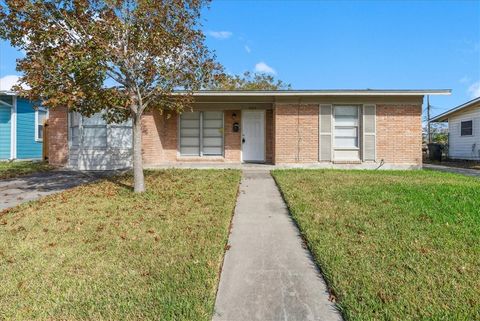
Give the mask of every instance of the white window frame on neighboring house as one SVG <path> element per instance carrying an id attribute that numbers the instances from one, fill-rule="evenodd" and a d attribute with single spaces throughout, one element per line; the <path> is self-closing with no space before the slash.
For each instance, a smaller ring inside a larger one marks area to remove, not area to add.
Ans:
<path id="1" fill-rule="evenodd" d="M 39 142 L 43 142 L 43 137 L 39 137 L 39 126 L 41 125 L 43 131 L 43 128 L 44 124 L 40 124 L 39 121 L 39 112 L 45 113 L 45 117 L 44 120 L 47 119 L 48 119 L 48 112 L 45 108 L 41 107 L 38 107 L 35 111 L 35 141 Z"/>
<path id="2" fill-rule="evenodd" d="M 474 136 L 474 123 L 473 119 L 465 119 L 460 121 L 460 137 L 470 137 Z M 462 124 L 467 122 L 471 122 L 471 134 L 465 135 L 462 134 Z"/>
<path id="3" fill-rule="evenodd" d="M 7 96 L 12 96 L 12 102 L 11 104 L 5 101 L 1 100 L 0 101 L 0 105 L 9 107 L 11 108 L 10 121 L 11 124 L 10 129 L 10 159 L 16 159 L 17 131 L 16 129 L 17 125 L 17 97 L 13 95 L 4 95 Z"/>

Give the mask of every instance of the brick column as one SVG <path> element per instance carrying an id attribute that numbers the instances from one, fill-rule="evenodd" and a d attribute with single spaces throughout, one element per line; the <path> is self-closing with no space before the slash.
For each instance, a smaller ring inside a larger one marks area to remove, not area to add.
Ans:
<path id="1" fill-rule="evenodd" d="M 48 129 L 48 161 L 51 165 L 58 166 L 65 166 L 68 161 L 68 112 L 66 107 L 60 107 L 49 110 Z"/>

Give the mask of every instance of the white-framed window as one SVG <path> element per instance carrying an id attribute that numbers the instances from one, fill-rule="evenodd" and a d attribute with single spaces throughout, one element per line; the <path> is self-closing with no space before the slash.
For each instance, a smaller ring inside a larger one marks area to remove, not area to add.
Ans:
<path id="1" fill-rule="evenodd" d="M 224 120 L 222 111 L 197 111 L 195 112 L 186 112 L 180 115 L 180 142 L 179 147 L 180 155 L 185 156 L 223 156 L 223 129 Z"/>
<path id="2" fill-rule="evenodd" d="M 82 117 L 83 139 L 83 145 L 88 146 L 94 148 L 107 148 L 107 123 L 103 118 L 101 113 L 97 113 L 89 117 Z"/>
<path id="3" fill-rule="evenodd" d="M 108 146 L 112 148 L 129 149 L 133 147 L 132 134 L 133 136 L 132 124 L 132 120 L 130 119 L 122 123 L 112 123 L 107 126 L 109 132 L 108 137 Z"/>
<path id="4" fill-rule="evenodd" d="M 79 146 L 80 140 L 80 124 L 81 116 L 79 113 L 73 112 L 69 114 L 70 128 L 70 140 L 71 146 Z"/>
<path id="5" fill-rule="evenodd" d="M 9 95 L 3 95 L 1 96 L 0 97 L 0 106 L 2 106 L 13 107 L 13 96 Z"/>
<path id="6" fill-rule="evenodd" d="M 38 108 L 35 112 L 35 140 L 38 141 L 43 141 L 43 131 L 44 123 L 47 118 L 47 112 L 46 110 L 42 108 Z"/>
<path id="7" fill-rule="evenodd" d="M 468 120 L 464 121 L 461 121 L 461 136 L 472 136 L 473 134 L 473 120 Z"/>
<path id="8" fill-rule="evenodd" d="M 334 106 L 334 147 L 337 149 L 359 149 L 359 106 Z"/>
<path id="9" fill-rule="evenodd" d="M 119 149 L 129 149 L 133 147 L 132 136 L 132 121 L 130 119 L 122 123 L 112 123 L 108 124 L 103 118 L 101 113 L 97 113 L 89 117 L 83 116 L 76 112 L 71 112 L 69 115 L 69 130 L 70 135 L 69 139 L 71 147 L 77 147 L 81 145 L 83 148 L 102 149 L 110 148 Z"/>

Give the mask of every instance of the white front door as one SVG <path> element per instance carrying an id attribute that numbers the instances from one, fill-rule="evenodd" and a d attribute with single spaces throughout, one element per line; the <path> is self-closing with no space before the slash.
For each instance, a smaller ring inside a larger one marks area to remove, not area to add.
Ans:
<path id="1" fill-rule="evenodd" d="M 242 112 L 242 160 L 245 162 L 265 162 L 265 110 L 247 110 Z"/>

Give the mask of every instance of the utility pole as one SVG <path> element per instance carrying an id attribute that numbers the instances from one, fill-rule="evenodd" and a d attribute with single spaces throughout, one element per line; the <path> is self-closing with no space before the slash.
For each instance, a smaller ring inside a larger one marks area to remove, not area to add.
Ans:
<path id="1" fill-rule="evenodd" d="M 431 131 L 430 118 L 430 108 L 429 97 L 427 94 L 427 127 L 428 143 L 432 143 Z"/>

